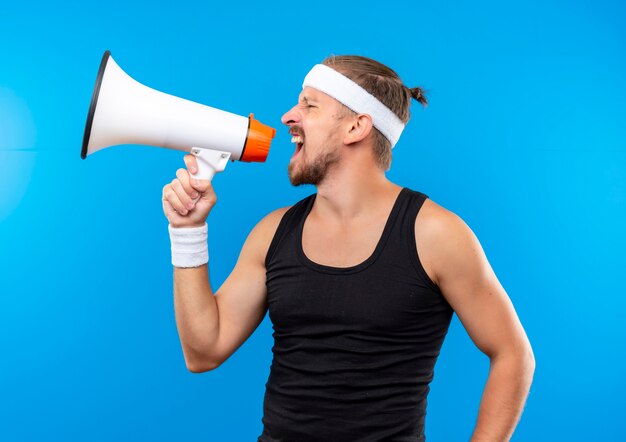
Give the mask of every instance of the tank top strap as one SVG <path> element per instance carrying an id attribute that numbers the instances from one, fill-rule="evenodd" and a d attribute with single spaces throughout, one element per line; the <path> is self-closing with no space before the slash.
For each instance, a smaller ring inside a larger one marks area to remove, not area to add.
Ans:
<path id="1" fill-rule="evenodd" d="M 400 220 L 400 228 L 402 229 L 402 233 L 406 233 L 408 228 L 414 231 L 414 228 L 416 217 L 428 196 L 421 192 L 405 188 L 405 197 L 402 202 L 398 215 Z"/>
<path id="2" fill-rule="evenodd" d="M 425 270 L 419 257 L 419 252 L 416 241 L 415 232 L 415 225 L 418 214 L 424 203 L 428 197 L 426 194 L 405 187 L 400 196 L 397 210 L 394 214 L 394 218 L 392 223 L 384 252 L 386 254 L 385 262 L 395 262 L 398 268 L 411 269 L 416 273 L 418 278 L 428 287 L 439 293 L 439 288 L 431 279 Z"/>
<path id="3" fill-rule="evenodd" d="M 398 195 L 398 199 L 388 221 L 388 235 L 394 236 L 404 241 L 408 238 L 407 233 L 409 228 L 414 226 L 417 214 L 428 196 L 418 191 L 415 191 L 405 186 Z"/>
<path id="4" fill-rule="evenodd" d="M 265 263 L 266 269 L 268 269 L 276 250 L 284 239 L 295 231 L 296 231 L 302 218 L 309 210 L 315 199 L 316 194 L 314 193 L 297 202 L 284 213 L 274 235 L 266 256 Z"/>

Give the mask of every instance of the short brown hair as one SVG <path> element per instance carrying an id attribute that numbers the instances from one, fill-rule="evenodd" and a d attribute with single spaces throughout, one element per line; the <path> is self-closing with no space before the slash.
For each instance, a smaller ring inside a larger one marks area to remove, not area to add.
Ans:
<path id="1" fill-rule="evenodd" d="M 418 87 L 412 88 L 406 87 L 396 73 L 388 67 L 376 61 L 366 57 L 351 55 L 337 56 L 333 55 L 325 59 L 322 64 L 330 67 L 354 81 L 374 96 L 392 111 L 406 124 L 410 117 L 409 107 L 412 97 L 424 106 L 428 105 L 423 88 Z M 390 142 L 376 128 L 374 152 L 378 165 L 385 171 L 389 170 L 392 156 Z"/>

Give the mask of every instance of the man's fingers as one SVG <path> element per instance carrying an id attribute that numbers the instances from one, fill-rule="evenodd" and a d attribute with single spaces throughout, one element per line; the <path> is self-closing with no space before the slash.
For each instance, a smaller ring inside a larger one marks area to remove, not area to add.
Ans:
<path id="1" fill-rule="evenodd" d="M 186 193 L 189 195 L 192 200 L 194 200 L 199 197 L 199 193 L 191 186 L 190 179 L 190 175 L 186 169 L 181 168 L 177 170 L 176 175 Z"/>
<path id="2" fill-rule="evenodd" d="M 201 179 L 197 179 L 189 176 L 189 184 L 192 189 L 196 190 L 199 194 L 203 194 L 211 189 L 211 180 Z M 198 173 L 198 164 L 197 159 L 194 155 L 188 154 L 184 156 L 184 161 L 187 167 L 187 171 L 189 175 L 194 175 Z M 177 171 L 177 176 L 180 180 L 181 177 Z M 183 185 L 185 186 L 187 182 L 183 181 Z M 194 201 L 197 197 L 193 197 Z"/>
<path id="3" fill-rule="evenodd" d="M 180 184 L 176 178 L 172 183 L 165 186 L 163 190 L 163 200 L 169 202 L 175 211 L 182 215 L 186 215 L 189 209 L 187 209 L 186 204 L 191 201 L 190 197 L 187 195 L 185 202 L 181 201 L 179 194 L 186 195 Z M 178 185 L 178 191 L 176 188 Z"/>
<path id="4" fill-rule="evenodd" d="M 195 156 L 190 154 L 186 154 L 184 157 L 184 161 L 187 168 L 191 174 L 196 174 L 198 171 L 197 160 Z"/>
<path id="5" fill-rule="evenodd" d="M 186 211 L 193 209 L 193 207 L 196 205 L 191 197 L 186 191 L 181 183 L 179 179 L 174 179 L 171 184 L 172 188 L 176 194 L 181 204 L 180 208 Z M 174 208 L 182 214 L 186 214 L 179 210 L 179 208 L 175 203 Z"/>
<path id="6" fill-rule="evenodd" d="M 169 218 L 179 215 L 169 202 L 167 199 L 163 199 L 163 208 L 165 215 Z"/>
<path id="7" fill-rule="evenodd" d="M 212 192 L 212 185 L 211 180 L 190 178 L 190 182 L 191 186 L 201 194 L 203 194 L 209 191 L 210 189 Z"/>

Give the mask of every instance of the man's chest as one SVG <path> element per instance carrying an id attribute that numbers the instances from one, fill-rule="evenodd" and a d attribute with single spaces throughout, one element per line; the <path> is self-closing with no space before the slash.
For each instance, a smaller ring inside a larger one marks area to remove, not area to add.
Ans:
<path id="1" fill-rule="evenodd" d="M 307 221 L 304 225 L 302 235 L 302 249 L 307 258 L 316 263 L 327 266 L 343 268 L 355 266 L 367 260 L 374 252 L 381 238 L 385 225 L 385 219 L 381 218 L 363 222 L 340 226 L 325 224 L 313 221 Z"/>

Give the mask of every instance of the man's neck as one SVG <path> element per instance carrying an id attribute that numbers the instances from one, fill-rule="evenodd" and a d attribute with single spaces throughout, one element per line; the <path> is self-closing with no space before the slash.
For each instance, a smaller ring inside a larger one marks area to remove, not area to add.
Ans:
<path id="1" fill-rule="evenodd" d="M 330 172 L 323 182 L 317 186 L 317 196 L 313 210 L 317 216 L 323 219 L 336 221 L 340 223 L 347 223 L 364 218 L 380 210 L 386 209 L 390 200 L 394 200 L 399 192 L 401 187 L 389 181 L 382 170 L 357 166 L 349 167 L 341 166 Z"/>

